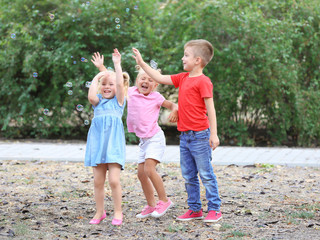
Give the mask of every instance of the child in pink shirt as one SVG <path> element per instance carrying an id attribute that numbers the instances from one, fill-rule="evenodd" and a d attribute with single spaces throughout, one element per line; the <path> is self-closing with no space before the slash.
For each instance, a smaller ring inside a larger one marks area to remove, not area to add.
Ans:
<path id="1" fill-rule="evenodd" d="M 145 218 L 150 216 L 158 218 L 164 215 L 169 208 L 173 206 L 173 202 L 167 197 L 162 179 L 156 170 L 156 165 L 161 162 L 163 157 L 166 143 L 164 134 L 157 121 L 159 116 L 160 107 L 164 107 L 172 111 L 169 116 L 169 122 L 176 122 L 178 119 L 178 106 L 175 104 L 165 99 L 160 93 L 155 90 L 158 84 L 144 72 L 140 66 L 137 66 L 138 74 L 136 80 L 136 86 L 130 87 L 128 91 L 128 101 L 127 126 L 129 132 L 134 132 L 140 139 L 139 145 L 140 149 L 138 163 L 138 177 L 142 187 L 147 203 L 140 214 L 136 215 L 137 218 Z M 100 71 L 104 71 L 106 69 L 103 65 L 103 57 L 97 54 L 94 63 L 96 67 L 98 67 Z M 154 189 L 156 190 L 159 200 L 157 204 L 154 195 Z"/>

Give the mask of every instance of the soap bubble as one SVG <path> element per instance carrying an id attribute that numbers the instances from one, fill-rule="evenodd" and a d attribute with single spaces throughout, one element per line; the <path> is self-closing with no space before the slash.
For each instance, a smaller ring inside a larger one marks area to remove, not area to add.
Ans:
<path id="1" fill-rule="evenodd" d="M 12 39 L 15 39 L 16 38 L 16 34 L 14 33 L 12 33 L 11 36 Z"/>
<path id="2" fill-rule="evenodd" d="M 90 2 L 88 1 L 85 3 L 88 5 L 90 5 Z"/>
<path id="3" fill-rule="evenodd" d="M 87 88 L 90 88 L 91 84 L 91 81 L 87 81 L 85 85 Z"/>
<path id="4" fill-rule="evenodd" d="M 84 125 L 89 125 L 90 121 L 89 123 L 89 120 L 85 120 L 84 123 Z"/>
<path id="5" fill-rule="evenodd" d="M 48 109 L 44 109 L 43 112 L 46 116 L 47 115 L 49 114 L 49 110 Z"/>
<path id="6" fill-rule="evenodd" d="M 84 107 L 80 104 L 79 103 L 76 107 L 77 111 L 83 111 Z"/>
<path id="7" fill-rule="evenodd" d="M 120 23 L 120 19 L 119 18 L 115 18 L 115 22 L 118 23 Z"/>
<path id="8" fill-rule="evenodd" d="M 38 77 L 38 73 L 36 72 L 34 72 L 33 75 L 34 78 Z"/>
<path id="9" fill-rule="evenodd" d="M 43 119 L 42 117 L 41 117 L 39 117 L 39 121 L 41 121 L 42 123 Z"/>
<path id="10" fill-rule="evenodd" d="M 72 89 L 71 91 L 70 89 L 68 92 L 68 96 L 69 94 L 71 96 L 73 93 Z"/>
<path id="11" fill-rule="evenodd" d="M 88 62 L 88 60 L 86 58 L 82 57 L 81 60 L 81 62 Z"/>
<path id="12" fill-rule="evenodd" d="M 156 64 L 158 63 L 153 60 L 150 61 L 150 65 L 153 69 L 157 69 L 158 64 Z"/>
<path id="13" fill-rule="evenodd" d="M 119 24 L 117 24 L 116 27 L 116 29 L 120 29 L 121 25 Z"/>
<path id="14" fill-rule="evenodd" d="M 72 87 L 72 82 L 67 82 L 66 85 L 68 87 Z"/>
<path id="15" fill-rule="evenodd" d="M 136 4 L 134 7 L 134 10 L 138 10 L 138 6 Z"/>
<path id="16" fill-rule="evenodd" d="M 128 8 L 126 8 L 126 12 L 129 13 L 130 9 Z"/>
<path id="17" fill-rule="evenodd" d="M 74 61 L 73 60 L 73 64 L 76 64 L 78 62 Z"/>
<path id="18" fill-rule="evenodd" d="M 49 14 L 49 18 L 52 20 L 54 20 L 55 16 L 54 14 Z"/>

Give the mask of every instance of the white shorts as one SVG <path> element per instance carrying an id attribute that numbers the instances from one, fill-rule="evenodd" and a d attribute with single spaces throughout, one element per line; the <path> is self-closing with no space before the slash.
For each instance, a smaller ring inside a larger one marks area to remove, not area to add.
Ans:
<path id="1" fill-rule="evenodd" d="M 160 131 L 153 136 L 154 137 L 146 138 L 140 138 L 139 149 L 140 147 L 138 163 L 144 163 L 146 159 L 150 159 L 148 158 L 154 159 L 160 162 L 161 162 L 164 154 L 166 143 L 164 133 L 161 129 Z"/>

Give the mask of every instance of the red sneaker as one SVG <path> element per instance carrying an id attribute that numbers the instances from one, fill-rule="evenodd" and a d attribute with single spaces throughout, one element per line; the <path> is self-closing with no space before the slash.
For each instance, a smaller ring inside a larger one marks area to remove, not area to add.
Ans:
<path id="1" fill-rule="evenodd" d="M 217 212 L 212 210 L 210 211 L 209 212 L 207 216 L 203 221 L 206 222 L 217 222 L 222 219 L 222 216 L 221 212 Z"/>
<path id="2" fill-rule="evenodd" d="M 186 213 L 176 218 L 176 220 L 183 221 L 187 221 L 195 219 L 201 219 L 203 218 L 203 214 L 202 209 L 200 211 L 196 212 L 193 211 L 189 209 Z"/>

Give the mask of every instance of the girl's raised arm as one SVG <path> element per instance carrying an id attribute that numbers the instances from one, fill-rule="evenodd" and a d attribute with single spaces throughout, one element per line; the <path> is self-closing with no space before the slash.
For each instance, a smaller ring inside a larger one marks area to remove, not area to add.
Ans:
<path id="1" fill-rule="evenodd" d="M 114 49 L 114 53 L 112 55 L 112 59 L 113 61 L 116 74 L 116 96 L 118 103 L 122 106 L 124 102 L 125 92 L 123 74 L 121 64 L 121 55 L 118 50 L 119 49 Z"/>
<path id="2" fill-rule="evenodd" d="M 99 99 L 97 95 L 98 87 L 98 82 L 100 78 L 108 74 L 108 72 L 106 71 L 104 72 L 99 72 L 93 79 L 90 86 L 88 93 L 88 99 L 91 104 L 95 106 L 99 103 Z"/>

